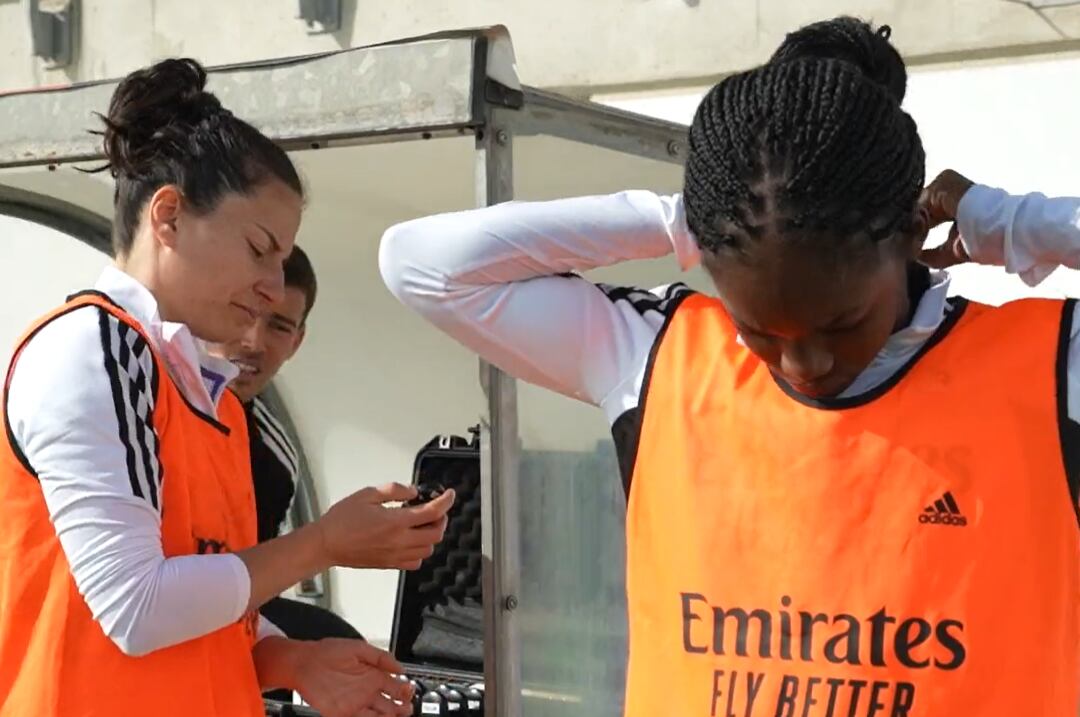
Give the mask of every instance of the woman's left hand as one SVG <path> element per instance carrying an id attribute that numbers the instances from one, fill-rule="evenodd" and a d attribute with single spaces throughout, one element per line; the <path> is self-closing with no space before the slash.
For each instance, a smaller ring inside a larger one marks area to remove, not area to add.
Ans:
<path id="1" fill-rule="evenodd" d="M 306 702 L 326 717 L 379 717 L 391 715 L 412 715 L 412 689 L 408 683 L 397 679 L 394 675 L 403 673 L 403 668 L 389 653 L 374 647 L 362 640 L 330 638 L 311 642 L 281 640 L 271 647 L 288 666 L 281 679 L 273 681 L 273 686 L 287 687 L 299 692 Z M 277 638 L 267 638 L 264 642 L 277 641 Z"/>

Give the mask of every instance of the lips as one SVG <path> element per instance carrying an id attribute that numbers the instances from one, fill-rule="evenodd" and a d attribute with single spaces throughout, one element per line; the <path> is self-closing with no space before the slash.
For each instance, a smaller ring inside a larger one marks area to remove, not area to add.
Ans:
<path id="1" fill-rule="evenodd" d="M 232 363 L 240 370 L 241 375 L 253 375 L 259 372 L 259 368 L 253 364 L 240 360 L 233 359 Z"/>
<path id="2" fill-rule="evenodd" d="M 805 383 L 799 383 L 788 381 L 789 385 L 797 392 L 811 398 L 828 398 L 833 397 L 841 393 L 848 384 L 844 381 L 831 378 L 831 379 L 816 381 Z"/>
<path id="3" fill-rule="evenodd" d="M 806 396 L 815 398 L 827 396 L 829 392 L 825 387 L 815 384 L 790 384 L 795 391 Z"/>
<path id="4" fill-rule="evenodd" d="M 233 306 L 234 306 L 249 316 L 252 320 L 256 320 L 259 316 L 259 312 L 242 304 L 234 303 Z"/>

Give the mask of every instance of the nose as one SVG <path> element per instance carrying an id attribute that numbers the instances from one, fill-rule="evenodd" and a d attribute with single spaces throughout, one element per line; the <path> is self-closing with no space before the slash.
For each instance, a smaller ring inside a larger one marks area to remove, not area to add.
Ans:
<path id="1" fill-rule="evenodd" d="M 783 350 L 781 358 L 781 372 L 790 382 L 801 384 L 811 383 L 822 378 L 832 370 L 834 363 L 834 357 L 826 348 L 812 340 L 803 340 L 795 342 L 790 342 Z"/>
<path id="2" fill-rule="evenodd" d="M 283 298 L 284 294 L 284 282 L 283 263 L 273 263 L 267 267 L 259 278 L 255 288 L 257 293 L 269 304 L 275 303 Z"/>
<path id="3" fill-rule="evenodd" d="M 265 322 L 263 318 L 259 318 L 251 325 L 241 338 L 241 345 L 244 350 L 252 353 L 256 353 L 261 351 L 263 347 L 265 332 Z"/>

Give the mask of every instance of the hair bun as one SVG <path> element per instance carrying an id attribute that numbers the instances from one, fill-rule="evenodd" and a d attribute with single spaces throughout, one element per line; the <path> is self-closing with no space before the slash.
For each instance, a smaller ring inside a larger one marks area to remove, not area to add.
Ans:
<path id="1" fill-rule="evenodd" d="M 771 58 L 770 64 L 810 58 L 815 59 L 829 59 L 847 62 L 857 67 L 868 78 L 881 85 L 900 103 L 905 97 L 907 75 L 903 60 L 890 41 L 891 28 L 886 24 L 876 30 L 868 23 L 853 17 L 844 16 L 811 24 L 789 34 Z"/>
<path id="2" fill-rule="evenodd" d="M 113 175 L 139 176 L 149 169 L 160 155 L 169 153 L 170 146 L 184 143 L 184 138 L 204 123 L 227 112 L 213 94 L 205 91 L 207 72 L 197 61 L 190 59 L 167 59 L 147 68 L 131 73 L 119 84 L 112 97 L 104 123 L 104 150 Z"/>

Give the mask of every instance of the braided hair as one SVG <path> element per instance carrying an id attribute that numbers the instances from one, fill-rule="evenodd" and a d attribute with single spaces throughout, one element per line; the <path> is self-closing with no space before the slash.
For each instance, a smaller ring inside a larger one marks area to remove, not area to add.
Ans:
<path id="1" fill-rule="evenodd" d="M 101 116 L 105 129 L 94 133 L 102 136 L 107 164 L 96 171 L 108 170 L 115 179 L 113 249 L 122 256 L 130 252 L 143 207 L 157 189 L 171 183 L 179 188 L 189 209 L 198 212 L 210 212 L 227 193 L 249 193 L 265 180 L 276 178 L 303 197 L 302 181 L 287 154 L 253 126 L 233 116 L 212 93 L 205 91 L 207 72 L 197 61 L 189 59 L 168 59 L 128 75 L 115 89 L 106 115 Z"/>
<path id="2" fill-rule="evenodd" d="M 790 34 L 766 65 L 727 78 L 710 91 L 699 106 L 691 127 L 684 193 L 688 223 L 707 256 L 744 255 L 753 242 L 768 234 L 786 240 L 814 241 L 826 249 L 849 251 L 911 230 L 924 177 L 925 155 L 913 119 L 899 107 L 906 91 L 906 73 L 902 59 L 890 43 L 888 26 L 876 31 L 861 20 L 843 17 L 810 25 Z"/>

